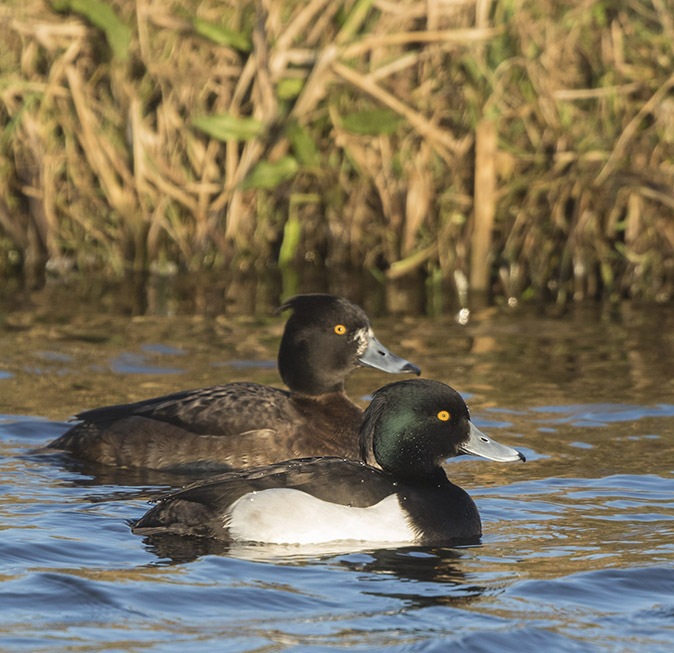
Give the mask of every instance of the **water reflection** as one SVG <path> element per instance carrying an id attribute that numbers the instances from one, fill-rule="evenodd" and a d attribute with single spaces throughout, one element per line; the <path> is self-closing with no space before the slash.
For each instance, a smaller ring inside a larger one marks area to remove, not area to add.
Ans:
<path id="1" fill-rule="evenodd" d="M 199 476 L 161 471 L 143 468 L 122 468 L 75 459 L 62 452 L 43 448 L 22 457 L 35 463 L 48 464 L 68 473 L 67 480 L 62 482 L 74 488 L 96 488 L 95 492 L 82 495 L 83 500 L 93 503 L 114 500 L 144 499 L 148 501 L 170 490 L 180 488 L 197 480 Z"/>
<path id="2" fill-rule="evenodd" d="M 381 574 L 394 577 L 398 580 L 414 584 L 400 586 L 409 588 L 409 592 L 382 592 L 377 595 L 406 600 L 411 606 L 422 607 L 433 604 L 450 604 L 456 602 L 462 603 L 479 597 L 488 589 L 484 586 L 468 582 L 468 576 L 463 566 L 465 562 L 466 548 L 432 548 L 404 547 L 400 548 L 372 550 L 367 556 L 347 556 L 340 559 L 339 564 L 350 571 L 372 574 Z M 441 596 L 435 595 L 418 595 L 413 590 L 417 583 L 426 583 L 441 584 L 443 593 Z M 453 587 L 459 587 L 462 592 L 453 594 L 443 594 Z"/>
<path id="3" fill-rule="evenodd" d="M 152 280 L 133 289 L 92 281 L 84 288 L 52 283 L 44 292 L 9 299 L 0 315 L 0 509 L 3 531 L 0 543 L 0 649 L 54 650 L 61 647 L 177 650 L 211 648 L 215 640 L 243 650 L 358 647 L 427 650 L 672 650 L 671 592 L 674 555 L 674 314 L 670 306 L 602 305 L 489 307 L 472 304 L 469 323 L 460 326 L 453 317 L 459 307 L 435 295 L 432 319 L 424 290 L 389 291 L 372 279 L 353 286 L 338 274 L 312 285 L 299 278 L 301 289 L 350 295 L 372 313 L 380 339 L 395 342 L 432 377 L 452 384 L 467 397 L 474 418 L 489 435 L 532 454 L 525 465 L 509 466 L 461 458 L 449 465 L 450 478 L 474 496 L 482 517 L 484 534 L 480 546 L 429 549 L 354 547 L 337 551 L 222 543 L 202 538 L 133 536 L 127 522 L 140 517 L 155 494 L 192 480 L 145 470 L 120 470 L 61 458 L 25 455 L 69 428 L 62 420 L 83 409 L 238 379 L 281 385 L 273 365 L 283 320 L 273 313 L 291 283 L 205 278 L 197 288 L 181 279 Z M 391 378 L 374 370 L 364 370 L 350 379 L 348 393 L 365 404 L 368 394 Z M 122 351 L 138 356 L 141 364 L 115 371 Z"/>
<path id="4" fill-rule="evenodd" d="M 66 314 L 75 304 L 93 307 L 99 312 L 130 316 L 153 315 L 173 316 L 179 314 L 211 316 L 221 314 L 256 316 L 270 315 L 286 299 L 294 294 L 317 292 L 344 296 L 361 305 L 370 314 L 378 315 L 383 313 L 413 315 L 452 313 L 457 309 L 451 288 L 429 288 L 421 275 L 412 275 L 399 279 L 391 279 L 383 283 L 379 275 L 358 269 L 338 267 L 328 269 L 310 265 L 298 269 L 271 268 L 262 270 L 206 272 L 172 276 L 145 274 L 129 275 L 118 279 L 74 276 L 63 279 L 50 279 L 44 288 L 29 295 L 21 292 L 2 297 L 8 311 L 46 310 Z"/>
<path id="5" fill-rule="evenodd" d="M 377 548 L 370 544 L 362 542 L 338 542 L 315 545 L 277 545 L 246 543 L 231 543 L 200 537 L 165 534 L 156 534 L 141 538 L 147 550 L 158 558 L 156 564 L 161 566 L 185 564 L 206 556 L 227 556 L 248 561 L 281 564 L 285 566 L 301 566 L 307 563 L 324 562 L 353 573 L 376 575 L 409 583 L 439 583 L 446 591 L 453 587 L 461 587 L 460 595 L 448 595 L 442 603 L 471 600 L 483 594 L 487 588 L 481 585 L 467 582 L 467 575 L 462 568 L 467 550 L 465 546 L 453 548 L 425 547 L 397 547 Z M 376 595 L 405 600 L 409 605 L 420 607 L 438 602 L 438 597 L 417 595 L 413 590 L 414 585 L 404 585 L 410 588 L 409 592 L 375 592 Z"/>
<path id="6" fill-rule="evenodd" d="M 479 546 L 479 538 L 472 540 L 457 541 L 452 548 L 428 547 L 412 547 L 406 544 L 397 546 L 393 543 L 385 548 L 377 549 L 377 545 L 370 542 L 352 541 L 340 541 L 312 544 L 277 544 L 237 542 L 229 542 L 196 536 L 177 535 L 168 533 L 144 535 L 142 539 L 145 546 L 160 559 L 177 563 L 195 559 L 207 555 L 220 555 L 227 554 L 241 559 L 263 561 L 292 561 L 314 559 L 326 559 L 342 554 L 350 554 L 355 552 L 368 553 L 374 556 L 376 566 L 383 571 L 387 570 L 387 561 L 396 568 L 406 560 L 412 563 L 412 557 L 425 561 L 430 557 L 434 559 L 439 555 L 446 560 L 458 560 L 462 558 L 461 550 L 466 547 Z M 416 579 L 421 581 L 426 574 L 422 569 L 427 569 L 431 578 L 436 578 L 440 569 L 429 561 L 428 565 L 413 563 L 410 569 L 415 569 L 415 574 L 420 574 Z M 415 576 L 406 576 L 411 580 Z"/>

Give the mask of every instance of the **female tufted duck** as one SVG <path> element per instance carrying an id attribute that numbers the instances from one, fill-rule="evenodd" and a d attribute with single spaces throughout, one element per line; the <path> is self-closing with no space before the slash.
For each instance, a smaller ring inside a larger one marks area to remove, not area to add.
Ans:
<path id="1" fill-rule="evenodd" d="M 344 391 L 344 381 L 357 367 L 368 366 L 392 373 L 421 372 L 416 366 L 392 353 L 375 338 L 369 318 L 361 308 L 346 299 L 328 295 L 315 294 L 293 297 L 280 310 L 292 310 L 284 331 L 278 356 L 279 373 L 291 392 L 254 383 L 240 382 L 184 391 L 134 403 L 97 408 L 77 414 L 78 424 L 47 446 L 84 460 L 124 467 L 140 467 L 167 471 L 208 472 L 248 468 L 298 457 L 332 455 L 354 457 L 358 455 L 358 428 L 362 419 L 362 410 L 349 400 Z"/>

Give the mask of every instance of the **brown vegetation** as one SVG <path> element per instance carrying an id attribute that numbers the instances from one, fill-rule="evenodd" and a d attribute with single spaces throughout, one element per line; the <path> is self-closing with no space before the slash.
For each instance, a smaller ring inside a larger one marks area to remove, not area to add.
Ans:
<path id="1" fill-rule="evenodd" d="M 22 266 L 30 278 L 40 277 L 46 265 L 108 270 L 263 266 L 273 262 L 288 265 L 304 260 L 384 271 L 390 278 L 420 272 L 435 284 L 489 289 L 507 297 L 549 296 L 563 302 L 569 297 L 630 296 L 668 300 L 674 290 L 674 15 L 670 0 L 593 1 L 507 0 L 308 0 L 173 0 L 8 0 L 0 9 L 0 169 L 0 271 Z"/>

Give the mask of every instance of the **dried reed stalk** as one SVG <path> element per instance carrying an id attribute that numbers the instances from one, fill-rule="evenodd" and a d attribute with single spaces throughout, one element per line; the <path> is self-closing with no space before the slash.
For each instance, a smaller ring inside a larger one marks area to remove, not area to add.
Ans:
<path id="1" fill-rule="evenodd" d="M 465 278 L 473 289 L 555 298 L 627 295 L 666 299 L 674 293 L 674 193 L 674 134 L 671 102 L 674 22 L 665 0 L 654 0 L 650 13 L 631 5 L 608 8 L 602 4 L 524 0 L 515 6 L 483 0 L 449 2 L 358 0 L 291 2 L 204 0 L 166 3 L 155 0 L 108 0 L 116 21 L 111 27 L 74 12 L 55 15 L 41 0 L 11 1 L 0 8 L 0 34 L 7 54 L 0 58 L 0 167 L 0 270 L 19 252 L 28 271 L 39 277 L 47 260 L 114 270 L 169 262 L 187 268 L 263 265 L 283 252 L 284 261 L 313 260 L 380 268 L 393 277 L 417 271 L 455 285 L 463 299 Z M 222 140 L 196 129 L 194 118 L 215 115 L 257 120 L 262 127 L 253 137 L 232 135 Z M 498 120 L 498 139 L 474 135 Z"/>
<path id="2" fill-rule="evenodd" d="M 496 209 L 496 169 L 497 135 L 494 120 L 484 119 L 477 124 L 476 135 L 475 178 L 474 203 L 474 220 L 471 241 L 471 272 L 470 277 L 471 287 L 478 292 L 484 292 L 488 290 L 490 283 L 490 253 L 494 218 Z"/>

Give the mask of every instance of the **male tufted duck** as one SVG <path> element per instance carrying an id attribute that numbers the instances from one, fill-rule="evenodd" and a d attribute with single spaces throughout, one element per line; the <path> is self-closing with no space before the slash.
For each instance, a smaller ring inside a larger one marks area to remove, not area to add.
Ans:
<path id="1" fill-rule="evenodd" d="M 494 442 L 472 425 L 466 404 L 457 392 L 443 383 L 430 380 L 407 380 L 390 384 L 377 391 L 365 413 L 361 429 L 361 461 L 332 457 L 299 459 L 237 473 L 231 472 L 197 483 L 163 498 L 132 527 L 135 534 L 146 535 L 169 533 L 213 537 L 229 541 L 248 541 L 272 543 L 313 544 L 343 540 L 432 545 L 475 540 L 481 536 L 481 522 L 475 503 L 464 490 L 450 482 L 440 464 L 448 458 L 464 452 L 503 462 L 526 459 L 517 450 Z M 372 455 L 381 469 L 366 463 Z"/>

